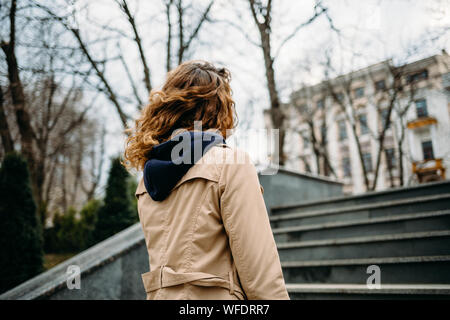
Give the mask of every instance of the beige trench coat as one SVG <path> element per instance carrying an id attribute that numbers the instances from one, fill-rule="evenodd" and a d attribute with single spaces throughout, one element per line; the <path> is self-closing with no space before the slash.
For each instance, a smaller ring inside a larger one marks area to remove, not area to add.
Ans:
<path id="1" fill-rule="evenodd" d="M 161 202 L 153 201 L 146 191 L 142 178 L 136 190 L 139 216 L 144 233 L 149 256 L 150 271 L 142 275 L 143 280 L 148 299 L 289 299 L 286 289 L 278 254 L 262 195 L 263 191 L 259 184 L 256 169 L 245 152 L 220 144 L 211 148 L 180 180 L 167 198 Z M 237 159 L 241 163 L 234 163 Z"/>

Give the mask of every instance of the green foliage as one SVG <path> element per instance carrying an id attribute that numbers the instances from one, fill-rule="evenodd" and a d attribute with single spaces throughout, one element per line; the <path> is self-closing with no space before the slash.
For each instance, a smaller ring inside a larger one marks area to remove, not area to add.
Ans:
<path id="1" fill-rule="evenodd" d="M 43 232 L 44 242 L 44 249 L 45 253 L 56 253 L 60 251 L 59 246 L 58 248 L 57 230 L 58 232 L 57 221 L 58 219 L 61 214 L 58 212 L 56 212 L 53 218 L 53 221 L 54 227 L 44 228 Z"/>
<path id="2" fill-rule="evenodd" d="M 56 233 L 56 237 L 58 240 L 58 245 L 61 251 L 69 252 L 76 251 L 79 245 L 78 241 L 78 231 L 79 227 L 76 218 L 76 210 L 71 206 L 64 215 L 54 216 L 58 226 Z"/>
<path id="3" fill-rule="evenodd" d="M 83 250 L 95 244 L 94 233 L 98 217 L 98 213 L 102 203 L 100 200 L 94 200 L 96 199 L 90 201 L 84 206 L 80 212 L 79 230 L 80 244 L 80 248 Z"/>
<path id="4" fill-rule="evenodd" d="M 130 176 L 129 183 L 129 189 L 130 195 L 132 199 L 132 207 L 134 212 L 138 212 L 137 205 L 137 199 L 135 195 L 135 192 L 138 186 L 138 182 Z M 137 222 L 139 220 L 137 215 L 136 214 L 136 218 L 135 222 Z"/>
<path id="5" fill-rule="evenodd" d="M 120 162 L 120 158 L 113 158 L 107 183 L 104 204 L 100 209 L 94 234 L 95 234 L 95 241 L 101 241 L 111 236 L 136 222 L 138 218 L 137 212 L 133 207 L 133 199 L 130 190 L 131 186 L 130 185 L 131 177 L 127 171 Z"/>
<path id="6" fill-rule="evenodd" d="M 47 215 L 47 204 L 44 200 L 38 207 L 38 217 L 42 226 L 46 225 L 45 224 L 45 222 Z"/>
<path id="7" fill-rule="evenodd" d="M 16 154 L 8 154 L 5 159 L 0 170 L 0 268 L 0 293 L 17 285 L 43 271 L 43 244 L 46 252 L 59 253 L 70 253 L 82 251 L 122 230 L 138 221 L 137 204 L 134 195 L 137 184 L 120 163 L 119 158 L 113 159 L 106 188 L 105 201 L 91 200 L 78 212 L 72 207 L 63 213 L 57 211 L 53 215 L 53 227 L 44 230 L 44 244 L 42 237 L 42 222 L 47 214 L 47 208 L 45 204 L 37 208 L 32 195 L 28 170 L 26 161 L 20 156 Z"/>
<path id="8" fill-rule="evenodd" d="M 53 227 L 45 229 L 44 233 L 45 237 L 45 251 L 48 253 L 70 253 L 84 250 L 97 243 L 111 236 L 138 221 L 137 208 L 137 201 L 134 195 L 137 185 L 136 181 L 132 178 L 121 164 L 119 157 L 112 160 L 111 168 L 109 174 L 104 201 L 96 200 L 89 201 L 81 210 L 78 215 L 73 207 L 63 214 L 58 212 L 54 213 L 53 220 Z"/>
<path id="9" fill-rule="evenodd" d="M 26 160 L 20 155 L 16 153 L 8 153 L 4 159 L 0 171 L 0 268 L 1 272 L 0 277 L 0 292 L 5 291 L 17 285 L 38 274 L 43 270 L 42 231 L 40 220 L 37 215 L 37 208 L 32 193 L 28 168 Z"/>
<path id="10" fill-rule="evenodd" d="M 78 217 L 75 208 L 69 208 L 65 215 L 58 212 L 55 213 L 53 219 L 53 227 L 45 230 L 45 248 L 46 252 L 51 252 L 55 253 L 59 252 L 66 253 L 82 251 L 94 244 L 93 233 L 97 219 L 98 211 L 101 205 L 101 201 L 97 200 L 90 200 L 81 210 Z"/>

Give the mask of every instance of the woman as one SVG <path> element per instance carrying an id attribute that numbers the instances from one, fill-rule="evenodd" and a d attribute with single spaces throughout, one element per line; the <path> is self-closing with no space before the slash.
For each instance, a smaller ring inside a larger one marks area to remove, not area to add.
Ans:
<path id="1" fill-rule="evenodd" d="M 225 140 L 235 125 L 234 103 L 231 96 L 230 75 L 226 68 L 217 69 L 212 64 L 202 61 L 190 61 L 182 64 L 168 74 L 162 90 L 151 92 L 149 103 L 136 123 L 134 129 L 130 129 L 125 152 L 125 166 L 144 171 L 144 175 L 137 188 L 138 209 L 148 251 L 151 271 L 142 275 L 148 299 L 289 299 L 283 277 L 278 254 L 271 229 L 256 171 L 245 152 L 227 146 Z M 201 123 L 202 129 L 194 128 Z"/>

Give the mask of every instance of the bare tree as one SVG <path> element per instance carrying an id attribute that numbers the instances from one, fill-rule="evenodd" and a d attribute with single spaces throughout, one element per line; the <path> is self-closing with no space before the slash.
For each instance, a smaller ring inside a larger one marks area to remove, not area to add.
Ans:
<path id="1" fill-rule="evenodd" d="M 5 154 L 14 150 L 14 143 L 11 134 L 5 111 L 4 106 L 4 99 L 3 90 L 0 86 L 0 134 L 3 147 L 3 150 Z"/>
<path id="2" fill-rule="evenodd" d="M 36 185 L 37 183 L 36 178 L 35 141 L 35 133 L 31 125 L 31 118 L 26 106 L 25 96 L 22 82 L 20 77 L 20 73 L 16 55 L 16 24 L 17 0 L 11 0 L 11 3 L 9 13 L 9 22 L 10 26 L 8 42 L 0 38 L 0 44 L 1 48 L 4 53 L 6 60 L 8 72 L 9 85 L 9 89 L 15 113 L 18 128 L 20 133 L 21 151 L 27 160 L 30 171 L 31 179 L 35 194 L 37 190 Z M 8 140 L 7 144 L 11 142 Z"/>
<path id="3" fill-rule="evenodd" d="M 50 8 L 40 4 L 35 4 L 37 8 L 41 9 L 48 14 L 51 18 L 60 23 L 67 30 L 72 34 L 78 45 L 80 50 L 94 71 L 102 86 L 98 91 L 104 92 L 107 97 L 115 108 L 118 114 L 124 128 L 126 128 L 129 117 L 123 110 L 123 107 L 119 100 L 118 96 L 106 76 L 102 67 L 103 63 L 95 59 L 91 52 L 87 43 L 83 39 L 80 33 L 80 29 L 74 26 L 74 23 L 69 22 L 69 16 L 59 15 Z M 76 21 L 73 12 L 71 18 Z"/>
<path id="4" fill-rule="evenodd" d="M 190 8 L 194 6 L 193 3 L 186 4 L 186 1 L 180 0 L 164 0 L 167 25 L 168 31 L 166 43 L 166 70 L 170 71 L 172 67 L 172 62 L 173 58 L 172 53 L 173 24 L 172 19 L 172 7 L 175 7 L 175 11 L 177 15 L 176 19 L 176 23 L 178 27 L 178 48 L 176 57 L 178 65 L 182 63 L 186 55 L 186 53 L 191 47 L 194 40 L 198 38 L 200 32 L 205 23 L 209 21 L 209 15 L 214 3 L 214 0 L 210 0 L 209 3 L 204 10 L 200 11 L 200 17 L 196 23 L 190 26 L 188 21 L 193 19 L 187 15 Z"/>
<path id="5" fill-rule="evenodd" d="M 118 52 L 119 52 L 118 56 L 123 66 L 125 71 L 131 87 L 135 98 L 138 105 L 138 109 L 142 109 L 143 102 L 138 91 L 138 88 L 133 78 L 127 63 L 124 57 L 123 58 L 122 50 L 119 43 L 118 44 Z"/>
<path id="6" fill-rule="evenodd" d="M 171 10 L 174 0 L 165 0 L 165 9 L 168 32 L 167 34 L 166 49 L 166 71 L 169 72 L 172 68 L 171 64 L 172 54 L 172 39 L 173 27 L 171 17 Z"/>
<path id="7" fill-rule="evenodd" d="M 325 115 L 326 115 L 325 105 L 321 108 L 317 107 L 313 100 L 314 93 L 311 88 L 305 87 L 303 89 L 292 97 L 296 108 L 299 114 L 301 123 L 305 123 L 307 126 L 307 137 L 310 142 L 316 163 L 317 173 L 325 176 L 332 175 L 336 177 L 336 173 L 331 163 L 328 152 L 328 141 L 327 136 L 328 126 Z M 303 157 L 300 158 L 304 162 L 307 160 Z M 315 93 L 323 96 L 324 96 L 324 93 Z M 299 106 L 296 101 L 301 101 Z"/>
<path id="8" fill-rule="evenodd" d="M 106 65 L 114 60 L 119 60 L 123 67 L 131 87 L 132 92 L 137 103 L 137 108 L 141 110 L 143 100 L 139 91 L 139 82 L 134 81 L 130 68 L 122 52 L 121 46 L 117 45 L 117 55 L 112 57 L 105 56 L 105 58 L 100 60 L 94 56 L 93 44 L 101 39 L 94 40 L 94 43 L 83 38 L 82 33 L 75 18 L 75 11 L 68 14 L 61 14 L 56 10 L 48 6 L 36 4 L 37 7 L 41 9 L 50 16 L 53 20 L 57 21 L 67 30 L 72 34 L 80 51 L 90 65 L 99 82 L 97 90 L 105 94 L 115 108 L 125 129 L 127 126 L 127 122 L 130 118 L 125 112 L 122 100 L 124 100 L 113 86 L 105 71 Z M 178 35 L 178 46 L 177 59 L 178 63 L 182 62 L 187 52 L 191 47 L 195 39 L 199 37 L 199 32 L 208 20 L 209 16 L 214 0 L 211 0 L 207 6 L 201 13 L 200 17 L 197 23 L 193 25 L 190 23 L 188 14 L 194 6 L 191 2 L 187 6 L 184 0 L 166 0 L 165 7 L 168 26 L 167 45 L 166 66 L 167 70 L 171 70 L 172 64 L 173 24 L 171 14 L 171 8 L 175 7 L 177 13 Z M 147 96 L 152 89 L 151 74 L 150 64 L 146 54 L 145 40 L 142 36 L 137 18 L 130 5 L 129 1 L 125 0 L 114 0 L 123 14 L 129 24 L 132 36 L 130 36 L 122 30 L 106 25 L 97 25 L 102 30 L 117 35 L 119 39 L 131 40 L 136 45 L 143 71 L 143 83 L 146 89 Z M 105 41 L 109 41 L 107 36 Z"/>
<path id="9" fill-rule="evenodd" d="M 132 29 L 134 37 L 133 39 L 138 49 L 144 73 L 144 84 L 149 94 L 152 88 L 150 76 L 150 71 L 148 62 L 145 54 L 143 45 L 136 21 L 134 16 L 131 12 L 126 0 L 115 0 L 125 15 Z"/>
<path id="10" fill-rule="evenodd" d="M 355 96 L 356 85 L 358 76 L 356 71 L 340 76 L 334 79 L 329 79 L 329 73 L 332 68 L 329 56 L 328 55 L 326 65 L 326 77 L 325 84 L 328 90 L 328 94 L 344 116 L 352 131 L 352 136 L 356 146 L 366 190 L 375 190 L 380 173 L 383 153 L 391 176 L 391 184 L 393 184 L 393 179 L 389 161 L 387 157 L 385 146 L 385 142 L 388 130 L 392 125 L 394 112 L 397 108 L 397 116 L 404 117 L 409 107 L 413 102 L 415 91 L 415 82 L 407 82 L 407 73 L 405 70 L 406 63 L 403 63 L 397 66 L 393 64 L 392 60 L 387 60 L 379 64 L 384 77 L 382 81 L 384 87 L 379 90 L 376 89 L 378 80 L 372 69 L 367 70 L 368 80 L 364 83 L 375 90 L 371 95 L 370 93 L 368 97 L 381 119 L 376 128 L 370 128 L 367 124 L 363 124 L 360 119 L 359 110 L 360 105 Z M 376 150 L 375 165 L 373 173 L 373 179 L 369 179 L 369 173 L 364 160 L 364 152 L 361 140 L 361 132 L 362 126 L 366 126 L 366 129 L 376 143 Z M 403 128 L 398 147 L 400 153 L 404 140 L 404 128 Z M 406 107 L 399 107 L 406 96 L 409 100 Z M 402 160 L 399 160 L 402 175 L 403 167 Z M 403 154 L 399 154 L 399 158 L 403 158 Z M 402 182 L 403 178 L 401 175 L 400 179 Z"/>
<path id="11" fill-rule="evenodd" d="M 53 203 L 60 179 L 56 179 L 60 174 L 61 165 L 65 160 L 74 162 L 82 161 L 82 154 L 77 156 L 75 152 L 68 152 L 70 143 L 76 136 L 77 130 L 86 124 L 88 111 L 95 104 L 95 96 L 88 106 L 83 101 L 83 91 L 80 85 L 89 77 L 91 72 L 71 72 L 67 75 L 67 70 L 60 69 L 64 54 L 59 50 L 68 50 L 55 44 L 61 35 L 60 30 L 54 30 L 54 25 L 47 20 L 39 18 L 29 19 L 30 8 L 34 8 L 34 2 L 31 6 L 23 5 L 18 9 L 17 1 L 11 1 L 8 14 L 10 28 L 8 41 L 1 40 L 1 45 L 9 81 L 9 90 L 5 95 L 1 89 L 0 100 L 0 121 L 3 152 L 13 151 L 15 146 L 20 146 L 21 151 L 25 156 L 29 165 L 33 192 L 36 201 L 39 206 L 46 206 Z M 16 55 L 16 48 L 18 43 L 29 50 L 34 50 L 34 59 L 24 59 L 23 64 L 19 65 Z M 21 35 L 25 32 L 15 33 L 18 28 L 28 30 L 28 40 L 17 41 L 17 35 Z M 82 179 L 83 174 L 74 174 L 71 178 L 74 186 L 81 184 L 77 180 Z M 75 197 L 67 198 L 67 203 L 72 204 Z M 67 87 L 71 79 L 72 87 Z M 70 181 L 65 181 L 66 185 L 71 185 Z M 78 142 L 74 141 L 73 145 L 78 146 Z M 37 34 L 37 38 L 32 37 Z"/>
<path id="12" fill-rule="evenodd" d="M 90 148 L 87 150 L 88 170 L 86 170 L 86 175 L 89 177 L 81 180 L 81 187 L 84 193 L 86 194 L 87 200 L 93 199 L 96 192 L 100 184 L 101 176 L 104 164 L 105 140 L 106 131 L 104 127 L 100 129 L 102 130 L 96 132 L 97 137 L 95 144 L 91 144 Z"/>
<path id="13" fill-rule="evenodd" d="M 382 154 L 385 154 L 385 158 L 390 176 L 391 182 L 393 186 L 392 168 L 384 146 L 387 130 L 391 127 L 393 114 L 396 107 L 401 105 L 400 101 L 405 95 L 405 91 L 408 92 L 409 96 L 407 107 L 403 107 L 402 109 L 406 110 L 404 114 L 399 114 L 405 115 L 413 101 L 415 95 L 416 87 L 414 82 L 406 83 L 406 79 L 405 64 L 395 67 L 390 59 L 385 64 L 388 77 L 391 79 L 382 93 L 375 97 L 375 106 L 382 119 L 380 129 L 373 134 L 374 137 L 377 142 L 377 154 L 375 166 L 374 178 L 370 189 L 375 191 L 378 180 L 382 157 Z M 373 75 L 369 71 L 369 76 L 372 86 L 375 87 L 375 81 Z M 403 130 L 403 137 L 400 137 L 401 142 L 400 149 L 402 149 L 404 138 L 404 127 Z M 382 101 L 387 101 L 387 107 L 382 106 Z M 399 179 L 403 180 L 402 176 Z M 399 172 L 401 176 L 403 173 Z"/>
<path id="14" fill-rule="evenodd" d="M 358 106 L 354 104 L 354 101 L 352 93 L 352 88 L 353 82 L 352 73 L 347 75 L 341 76 L 337 79 L 333 81 L 328 78 L 325 80 L 325 84 L 331 97 L 333 102 L 337 105 L 344 116 L 352 131 L 352 136 L 357 148 L 358 158 L 360 161 L 364 183 L 367 190 L 370 190 L 370 184 L 368 176 L 368 170 L 364 161 L 363 150 L 357 125 L 359 117 L 357 111 Z"/>
<path id="15" fill-rule="evenodd" d="M 399 182 L 400 186 L 405 185 L 404 168 L 404 144 L 406 136 L 406 128 L 404 125 L 407 113 L 412 103 L 408 103 L 405 107 L 399 107 L 395 109 L 399 122 L 398 130 L 396 131 L 400 134 L 397 137 L 397 144 L 398 160 Z M 391 167 L 390 170 L 391 172 Z"/>
<path id="16" fill-rule="evenodd" d="M 284 147 L 285 129 L 283 124 L 285 117 L 281 109 L 279 94 L 276 83 L 275 71 L 274 66 L 275 61 L 284 45 L 294 38 L 297 33 L 306 26 L 311 24 L 319 17 L 323 15 L 326 16 L 333 30 L 337 30 L 334 25 L 332 20 L 328 13 L 328 9 L 320 0 L 316 1 L 314 8 L 314 14 L 306 21 L 298 25 L 282 42 L 280 46 L 273 55 L 271 38 L 272 30 L 272 14 L 273 0 L 268 0 L 264 5 L 263 1 L 257 0 L 248 0 L 252 17 L 259 31 L 260 41 L 258 45 L 261 49 L 263 54 L 265 68 L 265 72 L 270 101 L 271 120 L 275 129 L 279 129 L 279 137 L 278 150 L 274 150 L 279 157 L 279 162 L 283 165 L 286 159 L 284 152 Z"/>

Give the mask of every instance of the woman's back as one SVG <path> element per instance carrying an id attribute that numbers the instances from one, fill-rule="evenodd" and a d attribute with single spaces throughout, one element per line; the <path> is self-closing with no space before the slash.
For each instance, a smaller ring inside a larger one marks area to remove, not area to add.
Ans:
<path id="1" fill-rule="evenodd" d="M 162 201 L 154 201 L 148 194 L 142 179 L 137 189 L 139 214 L 144 232 L 149 255 L 151 272 L 144 274 L 143 279 L 149 299 L 279 299 L 288 298 L 285 288 L 278 256 L 269 223 L 255 169 L 244 152 L 222 145 L 212 147 L 199 162 L 194 165 L 178 182 L 168 197 Z"/>
<path id="2" fill-rule="evenodd" d="M 161 90 L 151 92 L 149 102 L 136 121 L 135 128 L 129 130 L 124 165 L 144 171 L 143 178 L 136 191 L 139 215 L 144 232 L 150 260 L 150 271 L 142 276 L 148 299 L 288 299 L 277 250 L 271 229 L 255 167 L 246 153 L 229 147 L 225 141 L 231 134 L 236 124 L 234 104 L 230 85 L 231 75 L 225 68 L 217 68 L 205 61 L 188 61 L 169 72 L 165 83 Z"/>

